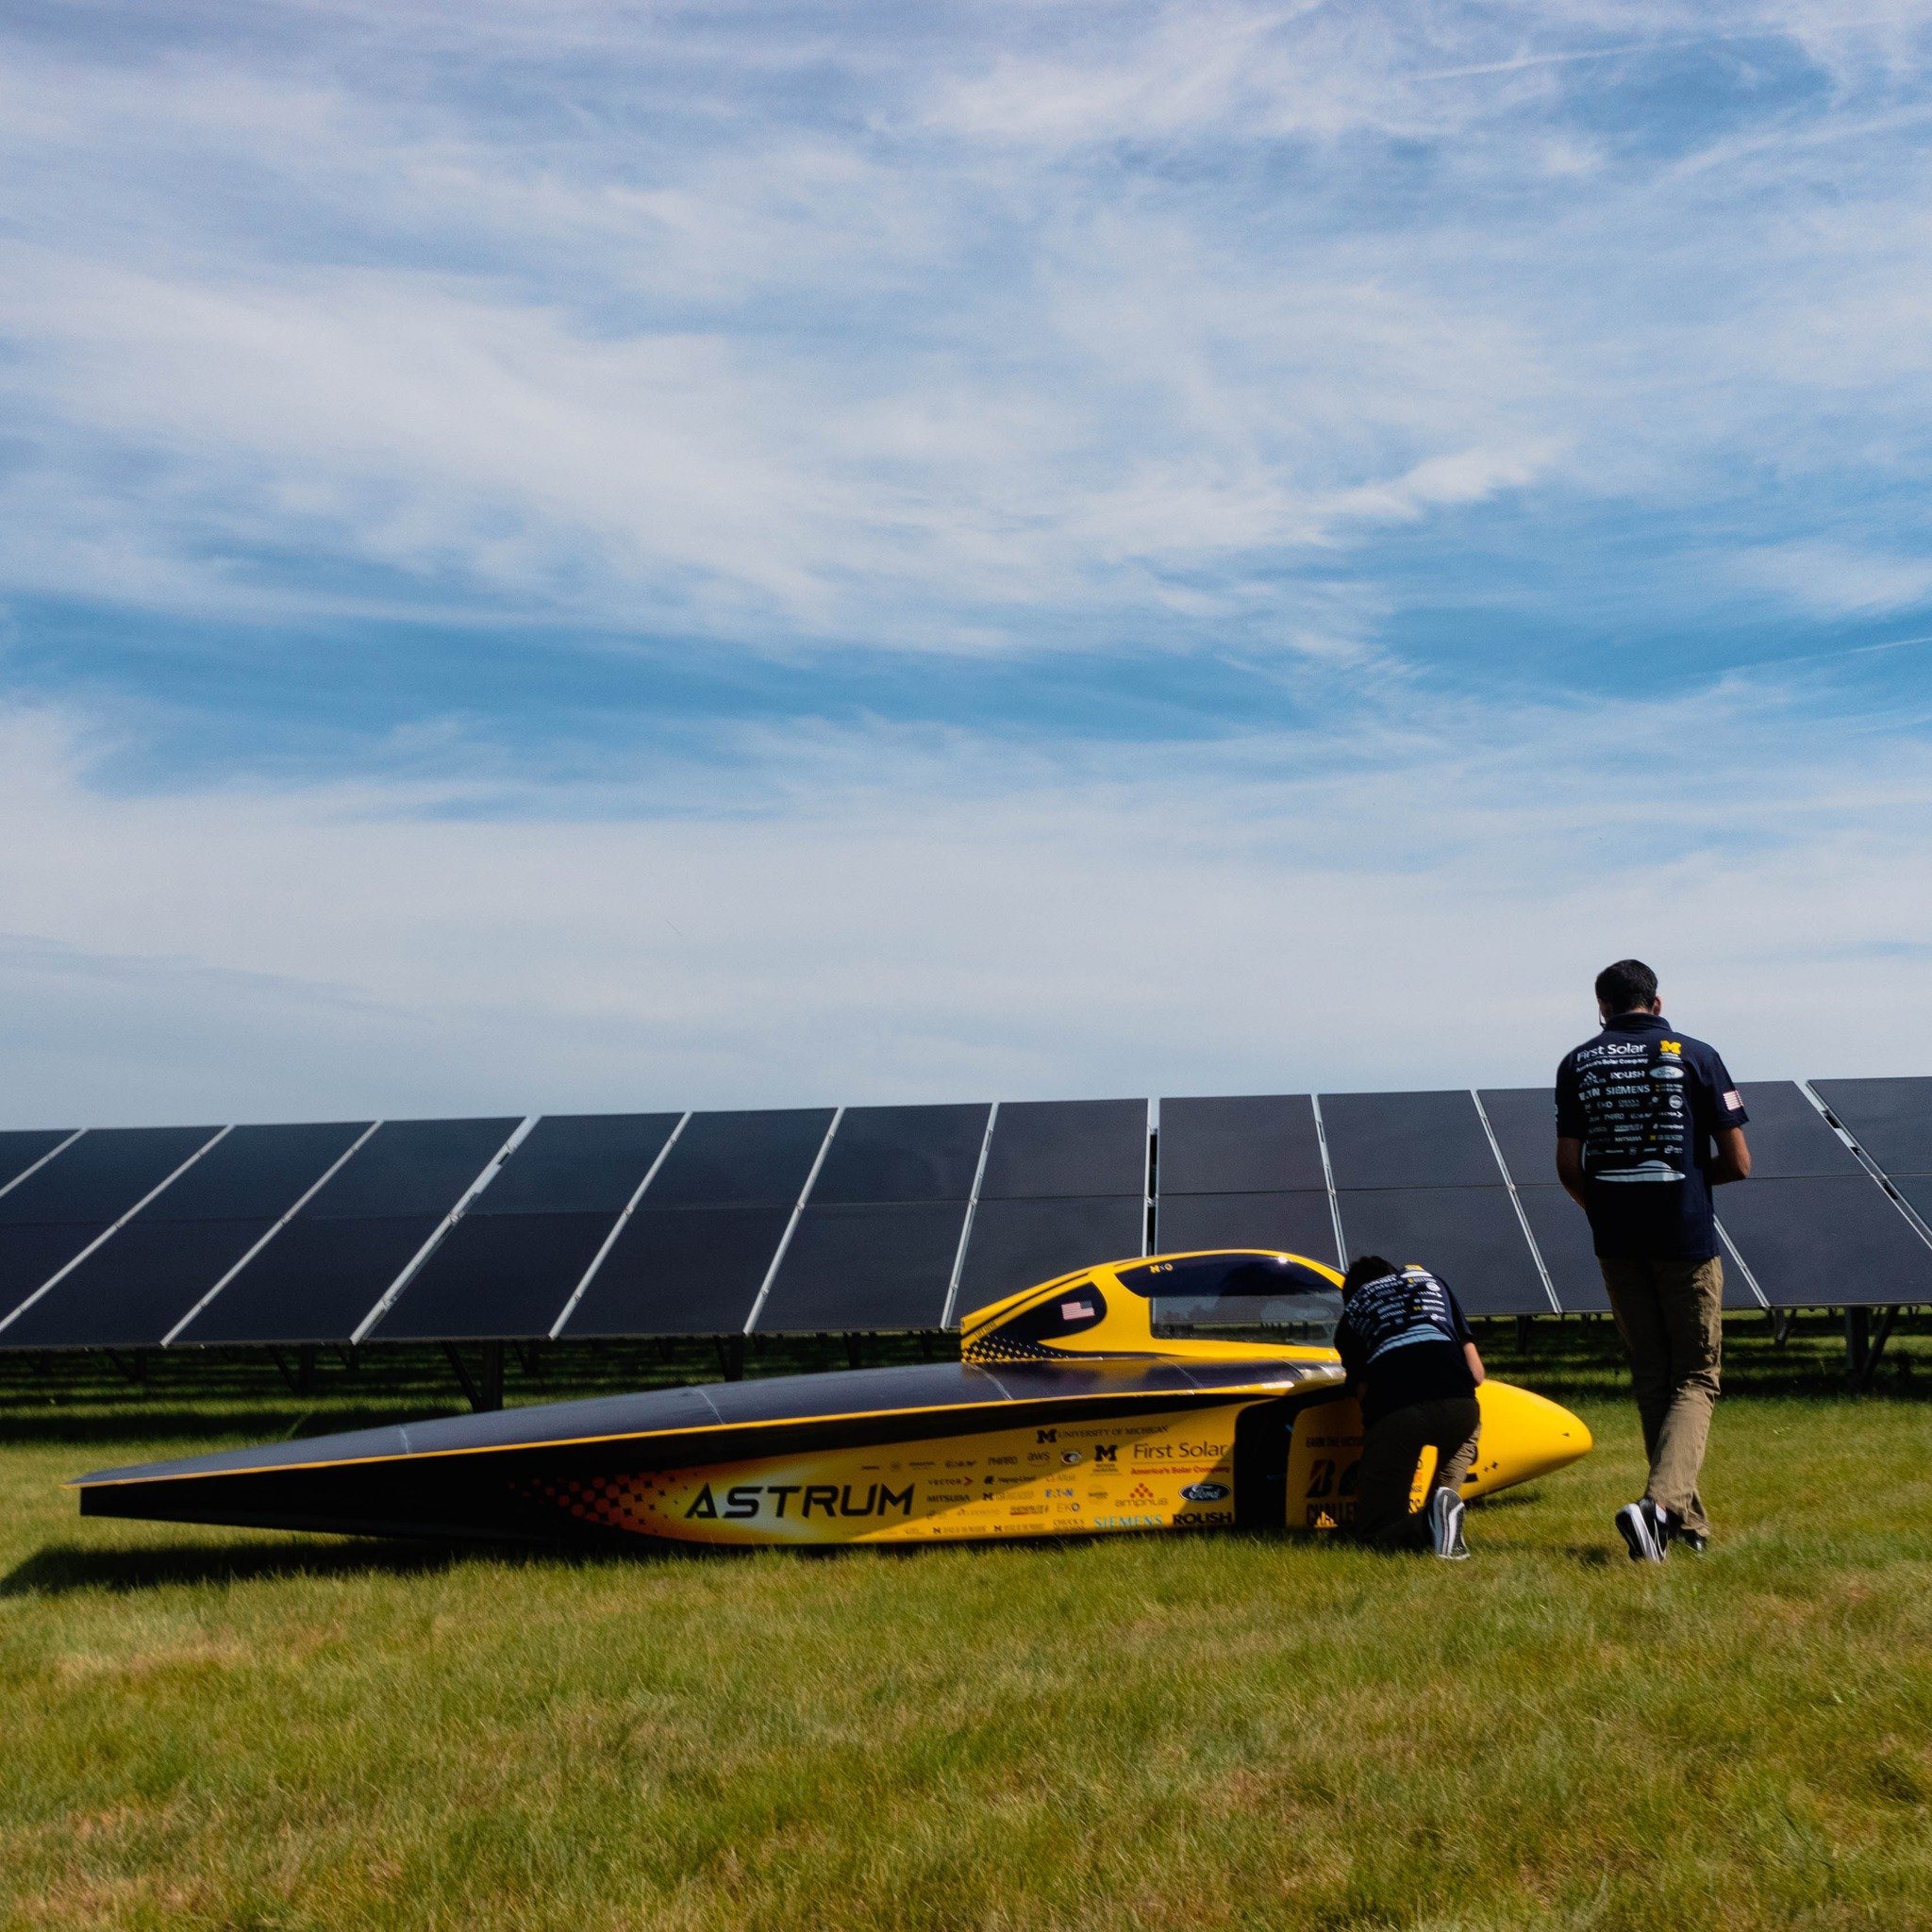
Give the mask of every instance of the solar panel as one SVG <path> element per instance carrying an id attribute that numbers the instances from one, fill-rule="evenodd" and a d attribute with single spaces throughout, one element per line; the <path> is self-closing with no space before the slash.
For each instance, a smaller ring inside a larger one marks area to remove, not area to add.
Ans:
<path id="1" fill-rule="evenodd" d="M 0 1316 L 12 1313 L 207 1143 L 218 1130 L 196 1128 L 101 1129 L 84 1135 L 0 1196 Z"/>
<path id="2" fill-rule="evenodd" d="M 812 1205 L 907 1202 L 965 1201 L 970 1195 L 986 1137 L 990 1105 L 849 1108 L 843 1112 L 811 1192 Z"/>
<path id="3" fill-rule="evenodd" d="M 0 1131 L 0 1188 L 6 1188 L 19 1178 L 25 1172 L 73 1137 L 72 1130 L 40 1130 L 20 1129 Z"/>
<path id="4" fill-rule="evenodd" d="M 676 1113 L 549 1115 L 541 1117 L 467 1210 L 465 1218 L 552 1213 L 605 1213 L 612 1218 L 627 1205 L 682 1116 Z"/>
<path id="5" fill-rule="evenodd" d="M 172 1339 L 184 1345 L 347 1342 L 371 1308 L 438 1228 L 442 1217 L 436 1214 L 349 1220 L 309 1220 L 306 1210 L 279 1231 L 255 1258 Z"/>
<path id="6" fill-rule="evenodd" d="M 1773 1307 L 1877 1305 L 1932 1300 L 1932 1252 L 1874 1179 L 1860 1174 L 1757 1179 L 1723 1190 L 1718 1202 L 1719 1219 Z"/>
<path id="7" fill-rule="evenodd" d="M 830 1108 L 693 1113 L 648 1190 L 647 1204 L 654 1208 L 691 1206 L 782 1204 L 789 1209 L 796 1204 L 835 1115 Z"/>
<path id="8" fill-rule="evenodd" d="M 0 1196 L 0 1225 L 65 1223 L 108 1224 L 121 1217 L 213 1137 L 217 1128 L 203 1126 L 100 1129 L 86 1133 L 54 1159 Z"/>
<path id="9" fill-rule="evenodd" d="M 426 1214 L 441 1219 L 476 1179 L 520 1123 L 518 1117 L 385 1121 L 302 1211 L 302 1221 L 388 1219 Z"/>
<path id="10" fill-rule="evenodd" d="M 1555 1184 L 1556 1138 L 1554 1088 L 1481 1089 L 1479 1098 L 1510 1176 L 1519 1188 Z"/>
<path id="11" fill-rule="evenodd" d="M 141 1216 L 0 1328 L 0 1348 L 137 1347 L 159 1344 L 178 1322 L 275 1224 L 271 1219 L 242 1221 L 150 1221 Z"/>
<path id="12" fill-rule="evenodd" d="M 1144 1202 L 1139 1197 L 1108 1196 L 1067 1199 L 981 1199 L 975 1209 L 953 1313 L 954 1321 L 1008 1294 L 1082 1267 L 1142 1254 L 1144 1238 Z"/>
<path id="13" fill-rule="evenodd" d="M 1749 1118 L 1745 1131 L 1752 1157 L 1752 1185 L 1762 1179 L 1834 1174 L 1864 1176 L 1865 1170 L 1794 1082 L 1743 1082 L 1740 1089 Z"/>
<path id="14" fill-rule="evenodd" d="M 781 1205 L 642 1208 L 632 1215 L 559 1333 L 568 1338 L 650 1335 L 728 1335 L 741 1331 L 792 1215 L 793 1202 Z"/>
<path id="15" fill-rule="evenodd" d="M 1468 1313 L 1514 1315 L 1552 1312 L 1551 1302 L 1507 1189 L 1498 1186 L 1341 1191 L 1338 1201 L 1348 1254 L 1376 1253 L 1400 1265 L 1418 1263 L 1441 1275 L 1455 1291 Z"/>
<path id="16" fill-rule="evenodd" d="M 1321 1108 L 1334 1182 L 1337 1190 L 1484 1187 L 1500 1185 L 1503 1177 L 1470 1093 L 1462 1091 L 1323 1094 Z"/>
<path id="17" fill-rule="evenodd" d="M 1594 1253 L 1591 1229 L 1585 1213 L 1558 1185 L 1518 1187 L 1518 1197 L 1563 1313 L 1606 1312 L 1609 1305 Z"/>
<path id="18" fill-rule="evenodd" d="M 1156 1252 L 1175 1253 L 1219 1248 L 1263 1248 L 1298 1255 L 1334 1266 L 1337 1262 L 1334 1224 L 1327 1192 L 1302 1191 L 1162 1194 L 1157 1208 Z"/>
<path id="19" fill-rule="evenodd" d="M 1932 1174 L 1932 1077 L 1912 1077 L 1815 1080 L 1809 1084 L 1874 1161 L 1889 1174 Z"/>
<path id="20" fill-rule="evenodd" d="M 610 1212 L 478 1213 L 473 1208 L 459 1221 L 366 1337 L 371 1341 L 538 1338 L 546 1336 L 616 1223 Z"/>
<path id="21" fill-rule="evenodd" d="M 1906 1175 L 1889 1176 L 1898 1192 L 1923 1219 L 1932 1221 L 1932 1176 Z"/>
<path id="22" fill-rule="evenodd" d="M 1145 1196 L 1148 1155 L 1147 1104 L 1142 1100 L 1122 1101 L 1027 1102 L 1002 1104 L 994 1127 L 980 1192 L 981 1201 L 1124 1195 Z"/>
<path id="23" fill-rule="evenodd" d="M 964 1200 L 819 1205 L 814 1201 L 804 1209 L 755 1326 L 758 1333 L 936 1329 L 941 1325 L 967 1209 Z"/>
<path id="24" fill-rule="evenodd" d="M 1158 1173 L 1161 1196 L 1324 1191 L 1326 1186 L 1311 1100 L 1305 1094 L 1162 1099 L 1160 1104 Z"/>
<path id="25" fill-rule="evenodd" d="M 0 1346 L 141 1346 L 158 1343 L 353 1143 L 368 1124 L 235 1126 L 114 1236 L 0 1330 Z"/>
<path id="26" fill-rule="evenodd" d="M 514 1117 L 383 1123 L 256 1257 L 171 1339 L 183 1344 L 345 1342 L 500 1150 L 518 1122 Z"/>

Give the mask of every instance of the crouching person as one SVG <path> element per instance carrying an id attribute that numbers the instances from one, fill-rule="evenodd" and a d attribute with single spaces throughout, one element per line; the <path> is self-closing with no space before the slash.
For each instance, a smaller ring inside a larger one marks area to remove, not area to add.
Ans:
<path id="1" fill-rule="evenodd" d="M 1365 1431 L 1357 1479 L 1356 1533 L 1361 1540 L 1389 1547 L 1432 1547 L 1437 1557 L 1466 1558 L 1460 1486 L 1474 1459 L 1481 1423 L 1475 1388 L 1484 1378 L 1484 1368 L 1457 1297 L 1443 1282 L 1419 1266 L 1398 1267 L 1372 1254 L 1352 1261 L 1342 1286 L 1343 1310 L 1335 1339 L 1353 1392 L 1360 1399 Z M 1437 1457 L 1428 1493 L 1421 1509 L 1411 1513 L 1410 1498 L 1422 1454 L 1432 1447 Z"/>

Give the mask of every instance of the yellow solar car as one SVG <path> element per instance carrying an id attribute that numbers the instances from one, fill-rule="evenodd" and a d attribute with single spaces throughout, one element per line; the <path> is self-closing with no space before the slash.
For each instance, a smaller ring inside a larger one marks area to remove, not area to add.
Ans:
<path id="1" fill-rule="evenodd" d="M 698 1386 L 446 1419 L 97 1473 L 77 1480 L 83 1514 L 410 1537 L 717 1545 L 909 1543 L 1244 1528 L 1330 1529 L 1350 1520 L 1361 1426 L 1331 1342 L 1341 1277 L 1319 1261 L 1265 1251 L 1228 1250 L 1133 1258 L 1084 1269 L 1006 1298 L 965 1318 L 959 1361 Z M 1578 1417 L 1530 1391 L 1491 1380 L 1481 1387 L 1482 1447 L 1462 1491 L 1471 1499 L 1558 1469 L 1588 1452 L 1591 1437 Z"/>

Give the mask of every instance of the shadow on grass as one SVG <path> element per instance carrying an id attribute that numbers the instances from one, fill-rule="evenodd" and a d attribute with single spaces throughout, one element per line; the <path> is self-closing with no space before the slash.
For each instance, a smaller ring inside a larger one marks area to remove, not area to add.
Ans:
<path id="1" fill-rule="evenodd" d="M 410 1578 L 444 1573 L 480 1562 L 533 1569 L 597 1569 L 691 1560 L 681 1552 L 654 1546 L 640 1551 L 565 1548 L 522 1544 L 344 1541 L 320 1543 L 244 1542 L 224 1543 L 193 1542 L 112 1549 L 55 1545 L 41 1550 L 0 1579 L 0 1599 L 28 1595 L 54 1596 L 96 1590 L 125 1593 L 168 1586 L 285 1580 L 293 1578 L 387 1575 Z"/>

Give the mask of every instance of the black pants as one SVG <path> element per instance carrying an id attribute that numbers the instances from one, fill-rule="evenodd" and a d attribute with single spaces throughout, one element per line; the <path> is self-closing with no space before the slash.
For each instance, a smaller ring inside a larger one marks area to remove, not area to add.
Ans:
<path id="1" fill-rule="evenodd" d="M 1388 1545 L 1421 1544 L 1428 1541 L 1425 1513 L 1410 1513 L 1410 1497 L 1423 1451 L 1434 1447 L 1438 1457 L 1423 1509 L 1437 1489 L 1458 1490 L 1474 1458 L 1480 1427 L 1480 1407 L 1474 1395 L 1413 1403 L 1393 1410 L 1367 1427 L 1358 1473 L 1355 1529 L 1360 1539 Z"/>

